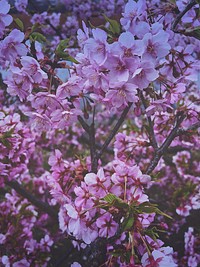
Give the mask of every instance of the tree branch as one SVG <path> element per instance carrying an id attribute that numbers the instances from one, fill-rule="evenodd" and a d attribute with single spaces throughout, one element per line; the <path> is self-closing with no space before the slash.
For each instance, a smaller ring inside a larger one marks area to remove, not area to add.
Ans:
<path id="1" fill-rule="evenodd" d="M 85 131 L 85 132 L 89 134 L 90 130 L 90 127 L 89 126 L 79 114 L 78 119 L 82 127 Z"/>
<path id="2" fill-rule="evenodd" d="M 148 131 L 149 139 L 153 148 L 154 148 L 155 151 L 158 147 L 156 139 L 154 130 L 154 126 L 150 116 L 147 115 L 147 119 L 148 121 L 149 127 Z M 142 91 L 140 91 L 139 94 L 140 98 L 145 109 L 147 109 L 147 107 L 144 97 L 142 93 Z"/>
<path id="3" fill-rule="evenodd" d="M 178 31 L 177 32 L 176 28 L 181 19 L 193 6 L 197 4 L 198 3 L 194 0 L 192 0 L 186 5 L 185 9 L 181 12 L 179 14 L 176 18 L 173 24 L 172 25 L 172 30 L 177 33 L 182 33 Z"/>
<path id="4" fill-rule="evenodd" d="M 127 107 L 125 108 L 116 124 L 104 143 L 102 147 L 100 149 L 98 153 L 96 151 L 95 133 L 94 114 L 93 112 L 93 120 L 90 126 L 87 124 L 81 116 L 78 116 L 78 119 L 81 125 L 86 132 L 89 136 L 89 141 L 91 160 L 91 172 L 97 173 L 98 163 L 98 161 L 104 152 L 107 150 L 108 146 L 114 137 L 121 126 L 132 105 L 132 103 L 129 103 Z"/>
<path id="5" fill-rule="evenodd" d="M 89 128 L 89 136 L 90 146 L 91 162 L 91 171 L 95 173 L 97 173 L 98 163 L 96 148 L 95 131 L 95 108 L 94 106 L 93 113 L 92 122 Z"/>
<path id="6" fill-rule="evenodd" d="M 132 105 L 132 103 L 129 103 L 127 107 L 125 108 L 120 117 L 118 121 L 109 135 L 103 145 L 99 152 L 97 154 L 97 160 L 100 159 L 100 158 L 104 152 L 107 148 L 111 141 L 114 137 L 124 121 L 124 120 L 130 109 Z"/>
<path id="7" fill-rule="evenodd" d="M 15 180 L 11 181 L 6 182 L 6 184 L 12 188 L 19 194 L 23 197 L 25 198 L 31 203 L 35 206 L 39 208 L 41 210 L 46 213 L 51 217 L 57 220 L 58 222 L 58 215 L 56 211 L 48 204 L 40 200 L 29 192 L 20 184 Z"/>
<path id="8" fill-rule="evenodd" d="M 195 123 L 186 129 L 182 129 L 182 128 L 177 131 L 177 136 L 184 134 L 191 133 L 189 132 L 197 129 L 200 127 L 200 121 L 199 121 Z"/>
<path id="9" fill-rule="evenodd" d="M 152 161 L 148 167 L 145 173 L 148 174 L 149 174 L 154 170 L 158 163 L 160 159 L 166 151 L 174 139 L 176 136 L 177 138 L 177 133 L 181 124 L 183 121 L 185 117 L 186 116 L 182 113 L 178 113 L 176 119 L 176 124 L 169 134 L 167 138 L 166 138 L 164 142 L 156 151 L 154 157 Z"/>
<path id="10" fill-rule="evenodd" d="M 51 23 L 49 19 L 46 19 L 45 21 L 55 32 L 60 38 L 62 41 L 63 38 L 61 33 L 60 30 L 53 25 Z"/>

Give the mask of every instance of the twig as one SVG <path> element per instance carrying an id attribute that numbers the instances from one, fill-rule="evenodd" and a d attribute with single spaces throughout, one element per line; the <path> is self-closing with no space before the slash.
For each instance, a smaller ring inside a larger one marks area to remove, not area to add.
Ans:
<path id="1" fill-rule="evenodd" d="M 12 188 L 19 194 L 25 198 L 31 203 L 35 206 L 39 208 L 41 210 L 46 213 L 50 216 L 58 221 L 58 215 L 56 211 L 48 204 L 40 200 L 29 192 L 20 184 L 15 180 L 16 181 L 8 181 L 6 184 Z"/>
<path id="2" fill-rule="evenodd" d="M 172 146 L 174 147 L 167 148 L 166 152 L 168 153 L 166 154 L 176 154 L 177 152 L 186 151 L 190 151 L 190 148 L 185 147 L 178 145 L 176 146 Z"/>
<path id="3" fill-rule="evenodd" d="M 89 127 L 89 135 L 90 147 L 91 163 L 91 171 L 95 173 L 97 173 L 98 163 L 98 161 L 96 151 L 95 134 L 95 125 L 94 121 L 95 113 L 95 109 L 94 107 L 93 114 L 93 119 L 91 125 Z"/>
<path id="4" fill-rule="evenodd" d="M 194 0 L 191 0 L 186 6 L 184 10 L 181 12 L 179 14 L 176 18 L 173 24 L 172 25 L 172 30 L 177 33 L 181 33 L 178 31 L 176 31 L 176 28 L 181 19 L 193 6 L 197 4 L 198 3 Z"/>
<path id="5" fill-rule="evenodd" d="M 148 133 L 150 142 L 151 142 L 152 147 L 153 145 L 153 147 L 155 151 L 158 147 L 155 135 L 153 123 L 150 116 L 147 115 L 147 118 L 149 125 Z M 143 105 L 146 110 L 147 108 L 147 107 L 144 97 L 142 93 L 142 92 L 141 90 L 139 94 Z"/>
<path id="6" fill-rule="evenodd" d="M 94 114 L 93 112 L 93 120 L 90 126 L 87 124 L 81 116 L 78 116 L 78 119 L 81 125 L 85 131 L 89 136 L 89 141 L 91 160 L 91 171 L 95 173 L 97 173 L 98 163 L 98 161 L 104 152 L 107 150 L 108 146 L 114 137 L 121 126 L 132 105 L 132 103 L 129 103 L 127 107 L 125 108 L 116 124 L 104 143 L 102 147 L 100 149 L 98 153 L 96 150 L 95 133 Z"/>
<path id="7" fill-rule="evenodd" d="M 83 143 L 87 143 L 85 144 L 90 145 L 90 141 L 88 137 L 86 135 L 82 135 L 82 136 L 78 138 L 79 141 Z M 113 149 L 112 149 L 108 147 L 107 147 L 105 151 L 105 152 L 109 154 L 113 154 L 114 153 Z M 102 146 L 100 143 L 101 142 L 95 142 L 95 145 L 98 150 L 100 150 Z"/>
<path id="8" fill-rule="evenodd" d="M 199 121 L 195 123 L 186 129 L 182 129 L 182 128 L 177 131 L 177 136 L 184 134 L 191 133 L 189 132 L 197 129 L 200 127 L 200 121 Z"/>
<path id="9" fill-rule="evenodd" d="M 63 38 L 61 32 L 53 25 L 51 23 L 49 19 L 46 19 L 45 21 L 55 32 L 60 38 L 62 41 Z"/>
<path id="10" fill-rule="evenodd" d="M 85 122 L 83 118 L 82 118 L 79 114 L 78 119 L 82 127 L 85 131 L 85 132 L 89 134 L 90 129 L 89 125 Z"/>
<path id="11" fill-rule="evenodd" d="M 148 167 L 145 173 L 148 174 L 149 174 L 154 170 L 158 163 L 160 159 L 166 151 L 176 136 L 180 126 L 183 121 L 185 117 L 186 116 L 182 113 L 178 113 L 176 119 L 176 124 L 169 134 L 167 138 L 166 138 L 164 142 L 156 151 L 154 157 L 152 161 Z"/>
<path id="12" fill-rule="evenodd" d="M 118 121 L 109 135 L 103 145 L 99 152 L 97 154 L 97 160 L 100 159 L 100 158 L 104 152 L 107 148 L 111 141 L 114 137 L 124 121 L 124 120 L 130 109 L 132 105 L 132 103 L 129 103 L 127 107 L 125 108 L 120 117 Z"/>

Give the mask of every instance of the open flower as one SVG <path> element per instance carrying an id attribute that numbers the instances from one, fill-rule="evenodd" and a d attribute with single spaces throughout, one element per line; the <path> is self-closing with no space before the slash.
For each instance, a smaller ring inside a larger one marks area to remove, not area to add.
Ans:
<path id="1" fill-rule="evenodd" d="M 154 69 L 156 68 L 155 67 L 153 63 L 149 61 L 141 61 L 141 63 L 140 65 L 133 74 L 132 77 L 131 81 L 136 85 L 137 85 L 139 89 L 142 89 L 147 88 L 150 83 L 159 77 L 158 71 Z"/>
<path id="2" fill-rule="evenodd" d="M 114 236 L 117 230 L 118 226 L 118 225 L 113 219 L 112 215 L 108 213 L 107 213 L 103 215 L 96 220 L 96 224 L 99 229 L 99 236 L 102 237 L 110 237 Z"/>

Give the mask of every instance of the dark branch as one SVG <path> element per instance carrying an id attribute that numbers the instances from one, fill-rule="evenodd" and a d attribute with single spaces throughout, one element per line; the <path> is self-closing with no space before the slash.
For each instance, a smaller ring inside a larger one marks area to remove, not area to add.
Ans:
<path id="1" fill-rule="evenodd" d="M 145 173 L 148 174 L 149 174 L 154 170 L 158 163 L 160 159 L 167 150 L 170 145 L 176 136 L 180 126 L 183 121 L 185 117 L 186 116 L 182 113 L 178 113 L 176 119 L 176 124 L 169 134 L 167 138 L 166 138 L 164 142 L 161 146 L 161 147 L 156 150 L 154 157 L 152 161 L 148 167 Z"/>
<path id="2" fill-rule="evenodd" d="M 116 124 L 104 143 L 102 147 L 100 149 L 98 153 L 97 153 L 96 149 L 95 134 L 94 113 L 93 114 L 93 120 L 90 126 L 87 124 L 81 116 L 78 116 L 78 119 L 81 125 L 85 131 L 89 136 L 89 141 L 91 160 L 91 171 L 95 173 L 97 173 L 98 165 L 98 161 L 102 155 L 108 148 L 108 146 L 114 137 L 124 121 L 132 105 L 132 103 L 129 103 L 127 107 L 125 108 Z"/>
<path id="3" fill-rule="evenodd" d="M 83 135 L 77 139 L 82 143 L 87 143 L 85 144 L 90 145 L 90 141 L 88 137 L 86 135 Z M 107 147 L 107 149 L 105 151 L 106 153 L 114 155 L 113 154 L 114 152 L 112 148 Z M 100 150 L 102 146 L 99 142 L 95 142 L 96 147 L 99 151 Z"/>
<path id="4" fill-rule="evenodd" d="M 198 3 L 194 0 L 191 0 L 186 6 L 184 10 L 181 12 L 179 14 L 176 18 L 172 26 L 172 30 L 177 33 L 181 33 L 178 31 L 176 31 L 176 28 L 181 19 L 193 6 L 197 4 Z"/>
<path id="5" fill-rule="evenodd" d="M 97 157 L 96 156 L 96 152 L 95 135 L 95 131 L 94 122 L 92 122 L 92 124 L 90 126 L 89 136 L 90 146 L 91 163 L 91 172 L 97 173 L 98 161 Z"/>
<path id="6" fill-rule="evenodd" d="M 154 130 L 154 126 L 150 116 L 147 115 L 148 125 L 149 123 L 148 133 L 149 139 L 151 143 L 152 147 L 153 145 L 153 147 L 155 151 L 158 147 L 156 139 Z M 141 90 L 139 94 L 143 105 L 146 110 L 147 108 L 147 107 L 144 97 L 142 93 L 142 92 Z"/>
<path id="7" fill-rule="evenodd" d="M 85 131 L 85 132 L 89 134 L 90 128 L 89 126 L 84 120 L 81 116 L 78 116 L 78 119 L 82 127 Z"/>
<path id="8" fill-rule="evenodd" d="M 127 107 L 125 108 L 120 117 L 118 121 L 109 135 L 103 145 L 99 152 L 97 154 L 97 160 L 100 159 L 100 158 L 104 152 L 107 148 L 110 143 L 118 131 L 125 119 L 132 105 L 132 103 L 129 103 Z"/>
<path id="9" fill-rule="evenodd" d="M 200 128 L 200 121 L 199 121 L 195 123 L 186 129 L 179 129 L 177 132 L 177 136 L 184 134 L 186 134 L 190 133 L 190 132 L 195 130 L 199 128 Z"/>
<path id="10" fill-rule="evenodd" d="M 57 220 L 58 220 L 58 215 L 56 211 L 48 204 L 40 200 L 29 192 L 20 184 L 16 181 L 10 181 L 6 183 L 6 184 L 12 188 L 19 194 L 23 197 L 25 198 L 31 203 L 42 211 L 46 213 L 51 217 Z"/>
<path id="11" fill-rule="evenodd" d="M 55 32 L 60 38 L 62 41 L 63 38 L 61 33 L 58 28 L 57 28 L 53 25 L 51 23 L 49 20 L 50 19 L 46 19 L 45 21 Z"/>

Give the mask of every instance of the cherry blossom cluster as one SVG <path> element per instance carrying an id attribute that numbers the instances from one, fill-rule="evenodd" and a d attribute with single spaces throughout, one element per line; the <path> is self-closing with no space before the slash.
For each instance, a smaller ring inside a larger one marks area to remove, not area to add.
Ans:
<path id="1" fill-rule="evenodd" d="M 4 34 L 6 27 L 10 25 L 11 24 L 13 19 L 11 15 L 8 14 L 9 10 L 10 10 L 10 6 L 6 0 L 1 0 L 0 3 L 1 7 L 0 16 L 1 21 L 0 26 L 0 38 L 2 38 Z"/>
<path id="2" fill-rule="evenodd" d="M 199 248 L 199 230 L 191 218 L 198 218 L 200 206 L 199 129 L 200 124 L 199 93 L 199 53 L 200 49 L 197 13 L 199 6 L 199 2 L 179 0 L 175 3 L 157 0 L 121 1 L 62 1 L 68 11 L 68 15 L 63 19 L 62 14 L 45 12 L 33 15 L 31 19 L 32 27 L 28 28 L 19 20 L 14 20 L 15 29 L 11 29 L 12 17 L 9 13 L 10 6 L 6 0 L 0 0 L 0 60 L 1 68 L 4 70 L 0 93 L 0 152 L 0 261 L 3 266 L 41 266 L 54 265 L 54 253 L 60 243 L 63 248 L 66 238 L 72 247 L 72 251 L 67 260 L 67 264 L 73 266 L 85 266 L 85 256 L 88 265 L 92 265 L 87 251 L 92 247 L 93 261 L 105 266 L 135 266 L 142 267 L 159 266 L 196 266 L 200 265 Z M 15 6 L 19 12 L 28 13 L 28 1 L 16 0 Z M 100 18 L 99 27 L 88 25 L 86 20 L 90 17 Z M 105 256 L 94 259 L 96 254 L 100 253 L 102 244 Z M 97 13 L 102 11 L 106 13 L 104 18 Z M 84 257 L 73 258 L 73 253 Z M 80 18 L 84 19 L 79 30 Z M 68 248 L 64 248 L 64 257 Z M 116 19 L 110 18 L 115 13 Z"/>
<path id="3" fill-rule="evenodd" d="M 47 266 L 47 262 L 49 261 L 49 254 L 53 241 L 50 237 L 48 233 L 47 229 L 43 229 L 42 225 L 44 225 L 47 219 L 47 215 L 40 216 L 33 205 L 30 204 L 26 199 L 22 200 L 16 193 L 13 189 L 11 192 L 5 195 L 6 200 L 0 203 L 0 221 L 1 225 L 0 242 L 1 252 L 0 256 L 1 262 L 4 266 L 30 266 L 34 264 L 34 266 Z M 38 230 L 38 231 L 42 231 L 41 239 L 37 240 L 34 232 Z M 40 254 L 39 258 L 36 256 Z"/>
<path id="4" fill-rule="evenodd" d="M 16 113 L 10 115 L 3 112 L 1 112 L 0 117 L 1 115 L 0 122 L 0 134 L 1 138 L 0 140 L 1 160 L 0 167 L 1 171 L 0 180 L 0 186 L 3 188 L 5 181 L 9 181 L 13 179 L 20 179 L 20 174 L 24 172 L 27 168 L 27 165 L 34 150 L 35 143 L 33 137 L 29 128 L 24 126 L 20 120 L 20 115 Z"/>
<path id="5" fill-rule="evenodd" d="M 48 184 L 50 188 L 50 192 L 53 198 L 51 202 L 60 204 L 59 218 L 60 228 L 62 231 L 74 236 L 78 240 L 82 241 L 81 247 L 85 248 L 86 244 L 90 244 L 98 237 L 110 239 L 118 233 L 118 242 L 132 242 L 126 241 L 129 229 L 133 243 L 140 243 L 140 248 L 135 248 L 142 259 L 142 266 L 147 266 L 151 261 L 152 267 L 156 262 L 165 263 L 169 263 L 173 266 L 177 266 L 172 259 L 172 249 L 162 247 L 163 242 L 155 243 L 148 234 L 144 235 L 145 242 L 141 237 L 146 228 L 147 229 L 153 221 L 155 216 L 154 212 L 146 213 L 139 212 L 134 215 L 134 221 L 127 220 L 125 211 L 129 204 L 136 209 L 142 204 L 146 204 L 149 200 L 143 189 L 151 184 L 149 175 L 143 175 L 138 166 L 135 165 L 132 167 L 119 160 L 113 161 L 113 170 L 108 166 L 104 168 L 100 168 L 97 173 L 88 173 L 83 178 L 82 174 L 85 170 L 84 166 L 81 166 L 80 162 L 70 163 L 64 160 L 60 151 L 56 150 L 54 155 L 50 156 L 49 163 L 51 166 L 52 175 L 47 175 Z M 146 252 L 146 246 L 151 247 L 152 251 L 151 257 Z M 123 233 L 119 231 L 123 227 L 127 227 L 127 236 Z M 112 244 L 108 249 L 111 254 Z M 116 204 L 109 205 L 109 203 L 114 203 L 116 200 Z M 119 261 L 120 267 L 124 265 Z M 135 259 L 132 259 L 135 264 Z M 113 264 L 116 263 L 114 259 Z"/>

